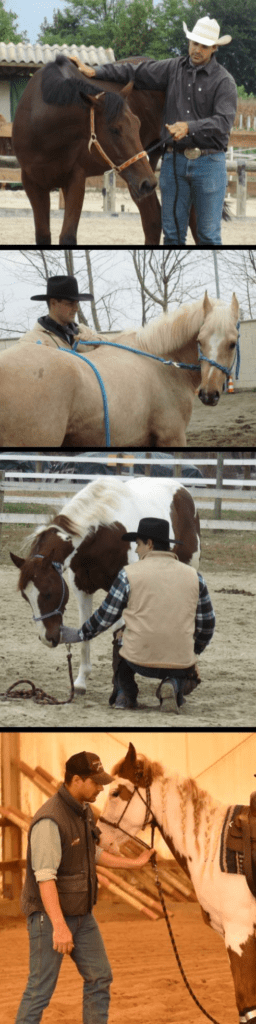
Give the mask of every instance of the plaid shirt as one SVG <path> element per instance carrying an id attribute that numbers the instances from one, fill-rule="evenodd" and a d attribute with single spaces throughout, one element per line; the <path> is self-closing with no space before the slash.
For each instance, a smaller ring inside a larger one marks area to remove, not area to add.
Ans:
<path id="1" fill-rule="evenodd" d="M 89 640 L 95 637 L 112 626 L 121 618 L 122 614 L 128 603 L 130 592 L 130 584 L 125 569 L 122 569 L 118 574 L 106 597 L 98 609 L 93 614 L 88 621 L 84 623 L 80 632 L 85 640 Z M 198 572 L 199 584 L 199 598 L 195 616 L 194 650 L 195 654 L 200 654 L 209 643 L 213 635 L 215 626 L 215 616 L 211 601 L 205 581 L 201 574 Z"/>

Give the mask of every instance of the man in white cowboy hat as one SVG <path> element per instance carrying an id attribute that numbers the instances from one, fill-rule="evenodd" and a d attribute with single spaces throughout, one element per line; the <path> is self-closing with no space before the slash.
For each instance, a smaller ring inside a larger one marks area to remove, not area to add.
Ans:
<path id="1" fill-rule="evenodd" d="M 137 541 L 136 551 L 139 560 L 127 566 L 119 572 L 102 604 L 84 624 L 80 630 L 63 626 L 61 642 L 72 643 L 91 639 L 112 626 L 123 616 L 125 623 L 124 640 L 115 676 L 113 692 L 108 702 L 118 710 L 137 708 L 138 687 L 134 677 L 136 673 L 161 680 L 156 691 L 162 710 L 177 713 L 184 702 L 184 695 L 189 693 L 201 682 L 195 664 L 197 654 L 202 652 L 213 636 L 215 625 L 215 616 L 206 584 L 202 576 L 193 568 L 179 561 L 176 554 L 168 549 L 174 540 L 169 537 L 169 521 L 150 517 L 141 519 L 136 533 L 124 533 L 122 540 Z"/>
<path id="2" fill-rule="evenodd" d="M 89 293 L 79 293 L 76 277 L 69 275 L 50 276 L 47 282 L 47 288 L 46 293 L 32 296 L 32 300 L 40 302 L 47 302 L 48 308 L 48 314 L 39 318 L 34 327 L 20 338 L 20 343 L 35 343 L 40 342 L 49 347 L 58 348 L 73 349 L 86 355 L 86 350 L 97 347 L 93 342 L 98 337 L 97 332 L 91 329 L 87 325 L 75 323 L 75 317 L 79 307 L 79 302 L 93 300 L 93 295 Z M 80 344 L 81 340 L 92 340 L 92 344 L 87 346 Z"/>
<path id="3" fill-rule="evenodd" d="M 165 243 L 185 245 L 191 205 L 195 207 L 198 239 L 200 245 L 221 245 L 221 219 L 227 179 L 225 159 L 230 131 L 235 119 L 237 96 L 235 81 L 229 72 L 221 65 L 217 63 L 216 54 L 218 47 L 228 44 L 232 38 L 229 34 L 220 38 L 220 28 L 216 20 L 207 16 L 198 20 L 192 32 L 189 32 L 184 21 L 183 27 L 189 42 L 188 55 L 159 61 L 150 59 L 134 67 L 134 87 L 138 89 L 164 90 L 166 94 L 161 135 L 164 148 L 164 153 L 160 177 L 160 185 L 162 196 L 162 219 Z M 106 80 L 113 80 L 124 84 L 129 81 L 130 65 L 123 63 L 87 69 L 87 74 Z"/>

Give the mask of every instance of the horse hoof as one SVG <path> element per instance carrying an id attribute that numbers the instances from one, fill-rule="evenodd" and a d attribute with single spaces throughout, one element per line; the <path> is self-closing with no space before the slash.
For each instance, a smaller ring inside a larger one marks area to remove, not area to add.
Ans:
<path id="1" fill-rule="evenodd" d="M 74 691 L 76 696 L 77 694 L 79 696 L 86 693 L 86 686 L 83 684 L 76 684 L 75 682 L 74 687 Z"/>

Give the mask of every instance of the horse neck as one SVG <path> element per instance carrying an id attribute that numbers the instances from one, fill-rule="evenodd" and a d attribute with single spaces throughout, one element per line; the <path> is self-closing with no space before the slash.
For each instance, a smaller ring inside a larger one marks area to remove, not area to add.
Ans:
<path id="1" fill-rule="evenodd" d="M 190 857 L 204 860 L 209 852 L 210 842 L 214 848 L 219 839 L 219 823 L 223 821 L 226 809 L 223 805 L 216 801 L 205 791 L 200 789 L 192 779 L 187 779 L 177 776 L 168 777 L 164 776 L 153 783 L 151 789 L 151 803 L 152 811 L 158 827 L 167 845 L 175 858 L 186 873 L 190 876 Z"/>
<path id="2" fill-rule="evenodd" d="M 182 346 L 172 349 L 170 353 L 166 356 L 164 358 L 180 363 L 189 364 L 190 367 L 198 364 L 198 350 L 197 333 L 188 341 L 184 342 Z M 186 385 L 195 392 L 197 389 L 201 381 L 201 367 L 199 366 L 198 370 L 187 369 L 177 370 L 170 365 L 170 374 L 179 374 L 179 379 L 182 372 L 182 381 L 183 387 Z"/>

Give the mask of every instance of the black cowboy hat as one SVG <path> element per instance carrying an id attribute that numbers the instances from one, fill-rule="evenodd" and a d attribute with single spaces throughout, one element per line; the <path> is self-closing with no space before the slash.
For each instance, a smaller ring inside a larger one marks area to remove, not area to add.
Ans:
<path id="1" fill-rule="evenodd" d="M 167 544 L 169 543 L 180 544 L 181 542 L 169 537 L 169 522 L 163 519 L 153 518 L 144 518 L 140 520 L 137 532 L 127 533 L 122 536 L 122 540 L 126 540 L 134 541 L 138 539 L 151 539 L 154 541 Z"/>
<path id="2" fill-rule="evenodd" d="M 53 276 L 48 279 L 47 284 L 47 293 L 43 295 L 36 295 L 31 297 L 32 300 L 42 301 L 53 298 L 60 300 L 65 299 L 72 301 L 92 300 L 95 297 L 91 294 L 84 293 L 79 295 L 77 279 L 73 276 Z"/>

